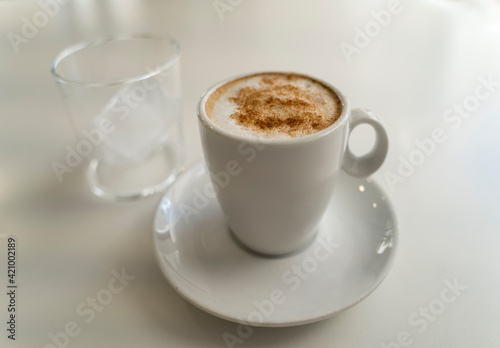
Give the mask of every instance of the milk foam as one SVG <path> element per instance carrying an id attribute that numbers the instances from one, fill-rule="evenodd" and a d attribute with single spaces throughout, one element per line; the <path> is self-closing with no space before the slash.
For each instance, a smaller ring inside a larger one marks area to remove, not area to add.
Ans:
<path id="1" fill-rule="evenodd" d="M 211 95 L 206 104 L 206 109 L 208 117 L 218 126 L 234 134 L 246 137 L 265 139 L 277 139 L 303 136 L 314 133 L 320 130 L 295 131 L 291 134 L 279 129 L 259 129 L 245 125 L 239 124 L 237 120 L 231 116 L 238 112 L 238 105 L 232 100 L 243 88 L 250 87 L 258 90 L 270 86 L 265 79 L 273 78 L 273 85 L 289 85 L 297 87 L 300 90 L 299 97 L 307 97 L 314 96 L 313 102 L 316 106 L 318 115 L 332 123 L 339 117 L 342 109 L 341 101 L 336 94 L 324 85 L 309 78 L 298 75 L 292 75 L 277 73 L 265 73 L 250 76 L 231 81 L 220 87 Z M 272 97 L 283 98 L 279 93 L 274 93 L 270 92 L 268 96 Z M 282 112 L 280 111 L 273 110 L 273 112 Z"/>

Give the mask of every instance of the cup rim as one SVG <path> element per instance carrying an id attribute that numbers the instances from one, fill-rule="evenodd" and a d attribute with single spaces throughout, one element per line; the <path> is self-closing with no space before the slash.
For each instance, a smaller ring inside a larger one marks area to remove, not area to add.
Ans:
<path id="1" fill-rule="evenodd" d="M 139 33 L 130 35 L 109 35 L 98 37 L 94 39 L 80 42 L 76 44 L 67 47 L 57 54 L 50 64 L 50 71 L 55 80 L 61 83 L 69 84 L 92 87 L 100 87 L 120 85 L 141 81 L 157 75 L 165 71 L 175 64 L 179 57 L 180 53 L 180 44 L 174 39 L 166 36 L 148 33 Z M 152 39 L 166 42 L 174 47 L 174 50 L 167 60 L 155 67 L 147 73 L 132 77 L 108 81 L 98 81 L 94 82 L 82 81 L 66 78 L 57 72 L 57 67 L 64 59 L 77 52 L 90 47 L 110 42 L 130 40 L 132 39 Z"/>
<path id="2" fill-rule="evenodd" d="M 350 112 L 350 103 L 347 97 L 341 93 L 339 89 L 324 80 L 306 74 L 287 71 L 264 71 L 244 74 L 226 79 L 211 86 L 202 96 L 197 106 L 197 113 L 199 120 L 203 126 L 220 135 L 238 141 L 253 144 L 271 144 L 282 145 L 309 142 L 313 141 L 328 135 L 344 125 L 348 120 Z M 340 99 L 342 106 L 342 110 L 338 119 L 331 125 L 326 128 L 314 133 L 302 136 L 296 137 L 273 139 L 249 137 L 235 134 L 222 128 L 212 121 L 208 116 L 205 109 L 206 102 L 213 92 L 223 85 L 234 80 L 254 75 L 265 74 L 290 74 L 311 79 L 320 83 L 334 92 Z"/>

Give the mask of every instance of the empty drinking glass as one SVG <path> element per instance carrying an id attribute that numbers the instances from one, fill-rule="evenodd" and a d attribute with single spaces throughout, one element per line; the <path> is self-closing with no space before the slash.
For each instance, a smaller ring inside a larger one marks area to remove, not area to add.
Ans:
<path id="1" fill-rule="evenodd" d="M 130 36 L 117 36 L 101 38 L 90 42 L 84 42 L 65 49 L 52 61 L 51 70 L 66 104 L 77 134 L 77 145 L 67 147 L 66 162 L 53 170 L 64 172 L 68 167 L 87 164 L 87 176 L 92 192 L 99 196 L 116 200 L 137 199 L 161 191 L 173 181 L 180 168 L 183 156 L 179 59 L 180 45 L 170 38 L 149 34 Z"/>

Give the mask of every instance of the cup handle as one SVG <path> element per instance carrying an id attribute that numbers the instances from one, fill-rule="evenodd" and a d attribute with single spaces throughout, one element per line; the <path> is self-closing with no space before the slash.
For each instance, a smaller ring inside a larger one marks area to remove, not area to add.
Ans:
<path id="1" fill-rule="evenodd" d="M 355 108 L 351 110 L 351 116 L 349 126 L 349 137 L 354 128 L 361 124 L 368 124 L 375 130 L 376 138 L 374 146 L 370 152 L 360 157 L 355 156 L 351 151 L 347 144 L 342 167 L 342 169 L 350 175 L 356 177 L 366 177 L 374 173 L 383 163 L 386 157 L 388 150 L 388 137 L 385 129 L 380 120 L 376 117 L 374 113 L 366 109 Z"/>

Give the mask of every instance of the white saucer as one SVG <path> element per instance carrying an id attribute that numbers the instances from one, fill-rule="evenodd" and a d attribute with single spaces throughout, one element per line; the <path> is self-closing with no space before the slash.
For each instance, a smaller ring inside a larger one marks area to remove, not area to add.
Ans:
<path id="1" fill-rule="evenodd" d="M 204 191 L 204 187 L 211 185 L 204 162 L 199 162 L 180 175 L 162 199 L 156 214 L 154 224 L 154 238 L 157 260 L 165 276 L 178 293 L 194 305 L 216 316 L 236 322 L 258 326 L 292 326 L 322 320 L 358 303 L 371 293 L 382 281 L 389 271 L 397 244 L 397 228 L 395 215 L 388 199 L 377 185 L 368 179 L 358 179 L 342 174 L 314 242 L 299 251 L 287 256 L 274 258 L 257 255 L 246 250 L 236 243 L 226 225 L 216 198 L 192 200 Z"/>

